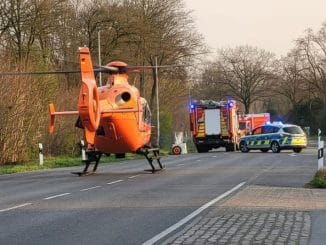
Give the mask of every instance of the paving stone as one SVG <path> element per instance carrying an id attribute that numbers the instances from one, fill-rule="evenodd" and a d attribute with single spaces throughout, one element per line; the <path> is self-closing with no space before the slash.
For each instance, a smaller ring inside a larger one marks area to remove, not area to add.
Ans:
<path id="1" fill-rule="evenodd" d="M 318 210 L 326 210 L 326 192 L 320 192 L 308 189 L 255 186 L 249 186 L 242 191 L 236 194 L 231 198 L 219 203 L 207 210 L 197 217 L 183 228 L 176 234 L 169 236 L 162 244 L 267 244 L 301 244 L 305 245 L 309 243 L 311 224 L 311 211 Z"/>

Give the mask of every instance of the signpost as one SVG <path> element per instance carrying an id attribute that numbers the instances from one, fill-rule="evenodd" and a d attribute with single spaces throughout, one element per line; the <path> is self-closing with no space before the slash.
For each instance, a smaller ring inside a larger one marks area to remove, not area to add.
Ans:
<path id="1" fill-rule="evenodd" d="M 324 159 L 323 155 L 324 147 L 324 141 L 319 140 L 321 139 L 320 135 L 322 130 L 318 129 L 318 170 L 322 169 L 324 166 Z"/>
<path id="2" fill-rule="evenodd" d="M 84 140 L 81 140 L 81 155 L 82 161 L 86 161 L 88 159 L 86 157 L 85 144 Z"/>
<path id="3" fill-rule="evenodd" d="M 39 148 L 39 165 L 42 166 L 44 162 L 43 150 L 43 146 L 42 143 L 40 143 L 38 144 Z"/>

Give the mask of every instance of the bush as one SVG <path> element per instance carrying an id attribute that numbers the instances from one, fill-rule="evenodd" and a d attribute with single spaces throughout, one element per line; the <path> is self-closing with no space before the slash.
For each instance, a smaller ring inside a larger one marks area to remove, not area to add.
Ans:
<path id="1" fill-rule="evenodd" d="M 314 176 L 313 181 L 312 179 L 311 184 L 313 187 L 320 188 L 326 188 L 326 168 L 321 168 L 323 169 L 318 170 Z"/>

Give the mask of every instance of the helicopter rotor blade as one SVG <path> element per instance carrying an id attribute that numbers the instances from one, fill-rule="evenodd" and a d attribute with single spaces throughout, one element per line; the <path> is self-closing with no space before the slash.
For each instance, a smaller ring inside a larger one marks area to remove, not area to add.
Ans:
<path id="1" fill-rule="evenodd" d="M 140 69 L 144 69 L 157 68 L 155 67 L 160 68 L 166 68 L 181 67 L 186 67 L 190 65 L 183 65 L 175 64 L 171 64 L 169 65 L 160 65 L 154 66 L 156 65 L 152 66 L 128 66 L 127 69 L 132 69 L 130 70 L 136 69 L 134 70 Z"/>
<path id="2" fill-rule="evenodd" d="M 23 75 L 39 75 L 60 74 L 76 74 L 82 72 L 79 70 L 63 71 L 57 70 L 55 71 L 46 71 L 26 72 L 0 72 L 0 76 L 13 76 L 18 75 L 16 76 Z M 183 65 L 171 64 L 173 65 L 168 65 L 148 66 L 127 66 L 125 69 L 129 72 L 138 72 L 145 69 L 160 68 L 182 67 L 186 67 L 189 65 Z M 118 67 L 110 66 L 94 66 L 94 72 L 109 73 L 114 72 L 118 72 L 119 68 Z"/>
<path id="3" fill-rule="evenodd" d="M 80 73 L 80 70 L 75 70 L 77 71 L 47 71 L 31 72 L 0 72 L 0 76 L 5 76 L 22 75 L 40 75 L 57 74 L 67 74 L 76 73 Z"/>
<path id="4" fill-rule="evenodd" d="M 170 65 L 166 65 L 150 66 L 127 66 L 126 68 L 129 73 L 138 72 L 149 69 L 158 68 L 171 68 L 182 67 L 186 67 L 190 65 L 184 65 L 172 64 Z"/>
<path id="5" fill-rule="evenodd" d="M 27 72 L 0 72 L 0 76 L 12 76 L 19 75 L 41 75 L 58 74 L 74 74 L 81 73 L 81 71 L 79 70 L 63 71 L 59 71 L 59 70 L 57 71 L 45 71 Z M 108 67 L 103 66 L 95 68 L 94 67 L 94 72 L 101 72 L 105 73 L 114 72 L 118 71 L 118 68 L 114 67 Z"/>
<path id="6" fill-rule="evenodd" d="M 94 72 L 110 73 L 111 72 L 117 72 L 120 70 L 116 67 L 108 66 L 96 66 L 96 68 L 94 68 Z"/>

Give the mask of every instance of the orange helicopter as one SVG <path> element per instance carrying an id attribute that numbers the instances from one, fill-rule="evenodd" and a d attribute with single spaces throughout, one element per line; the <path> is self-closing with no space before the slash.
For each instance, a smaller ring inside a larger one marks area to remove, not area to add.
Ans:
<path id="1" fill-rule="evenodd" d="M 117 158 L 124 157 L 125 153 L 135 153 L 145 156 L 153 172 L 164 169 L 160 161 L 159 152 L 159 148 L 154 148 L 150 146 L 151 132 L 152 128 L 151 121 L 151 113 L 148 105 L 145 99 L 141 97 L 137 88 L 128 83 L 128 72 L 138 71 L 140 67 L 128 67 L 126 63 L 119 61 L 114 61 L 98 69 L 93 69 L 90 53 L 88 47 L 81 47 L 79 50 L 81 78 L 82 82 L 79 95 L 78 104 L 78 111 L 56 111 L 53 104 L 49 104 L 50 119 L 49 130 L 52 135 L 54 130 L 55 115 L 79 115 L 78 119 L 76 123 L 76 127 L 83 128 L 85 133 L 85 138 L 87 142 L 85 166 L 82 172 L 74 172 L 80 176 L 96 172 L 102 154 L 115 154 Z M 109 73 L 107 85 L 97 88 L 94 72 L 97 71 Z M 89 165 L 94 162 L 94 167 L 92 172 L 88 172 Z M 160 169 L 156 169 L 153 164 L 153 160 L 157 161 Z"/>
<path id="2" fill-rule="evenodd" d="M 50 134 L 54 134 L 54 129 L 55 117 L 59 115 L 77 115 L 78 119 L 75 126 L 84 130 L 86 142 L 87 142 L 85 165 L 83 171 L 73 173 L 81 176 L 96 172 L 102 154 L 108 155 L 113 154 L 118 158 L 123 158 L 126 153 L 133 153 L 145 156 L 151 168 L 151 172 L 155 172 L 166 168 L 160 163 L 159 148 L 152 147 L 150 142 L 152 133 L 151 114 L 147 101 L 142 97 L 136 87 L 128 83 L 128 73 L 133 72 L 137 72 L 142 69 L 153 68 L 152 66 L 141 66 L 129 67 L 126 63 L 119 61 L 113 61 L 106 65 L 94 69 L 91 58 L 89 48 L 80 46 L 79 51 L 80 71 L 60 71 L 38 72 L 13 72 L 1 73 L 1 75 L 36 75 L 51 74 L 80 73 L 82 82 L 78 100 L 78 111 L 55 111 L 54 103 L 49 105 L 50 120 L 49 127 Z M 97 87 L 94 72 L 101 72 L 109 74 L 106 86 Z M 88 172 L 88 169 L 91 163 L 94 163 L 93 171 Z M 158 163 L 159 169 L 155 168 L 153 162 L 155 159 Z M 176 65 L 168 65 L 155 67 L 170 67 Z"/>

